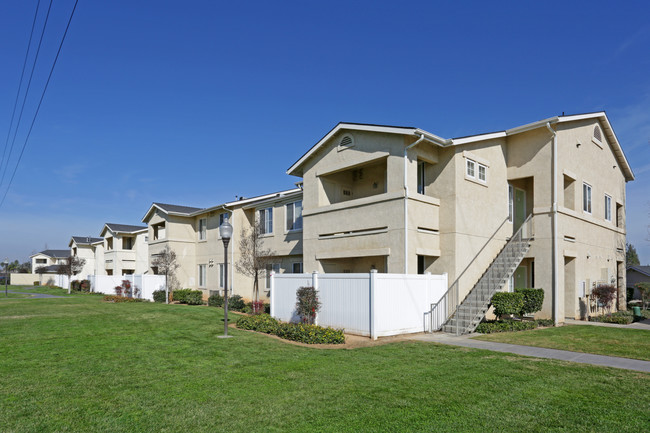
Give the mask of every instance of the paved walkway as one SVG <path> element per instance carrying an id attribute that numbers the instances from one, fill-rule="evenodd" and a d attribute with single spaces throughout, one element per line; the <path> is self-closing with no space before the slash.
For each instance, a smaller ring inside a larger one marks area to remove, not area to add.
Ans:
<path id="1" fill-rule="evenodd" d="M 609 327 L 631 329 L 639 329 L 646 330 L 650 331 L 650 319 L 645 319 L 645 320 L 626 325 L 609 323 L 596 322 L 566 319 L 565 321 L 565 325 L 581 325 L 594 326 Z"/>
<path id="2" fill-rule="evenodd" d="M 441 333 L 435 333 L 431 334 L 419 334 L 409 337 L 409 339 L 479 349 L 510 353 L 527 356 L 567 361 L 594 365 L 599 366 L 604 366 L 650 373 L 650 361 L 646 361 L 617 357 L 581 353 L 561 350 L 483 341 L 471 339 L 469 336 L 457 336 Z"/>

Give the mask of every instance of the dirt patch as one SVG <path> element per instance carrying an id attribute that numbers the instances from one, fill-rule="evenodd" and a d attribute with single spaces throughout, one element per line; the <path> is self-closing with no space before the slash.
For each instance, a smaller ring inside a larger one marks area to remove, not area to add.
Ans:
<path id="1" fill-rule="evenodd" d="M 366 347 L 372 347 L 385 344 L 404 341 L 409 341 L 409 335 L 403 335 L 387 337 L 382 337 L 372 341 L 372 338 L 355 335 L 345 334 L 345 344 L 309 344 L 283 339 L 274 335 L 262 333 L 256 331 L 239 329 L 235 324 L 230 324 L 228 327 L 265 336 L 282 342 L 288 344 L 304 347 L 320 349 L 354 349 Z"/>

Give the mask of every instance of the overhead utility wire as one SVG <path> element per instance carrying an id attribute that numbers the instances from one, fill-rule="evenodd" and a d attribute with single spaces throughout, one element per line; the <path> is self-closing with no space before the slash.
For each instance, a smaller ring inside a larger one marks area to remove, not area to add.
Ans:
<path id="1" fill-rule="evenodd" d="M 16 112 L 16 110 L 23 81 L 28 58 L 30 50 L 35 27 L 37 17 L 40 6 L 40 0 L 38 0 L 37 6 L 35 12 L 31 30 L 28 44 L 20 78 L 18 89 L 15 100 L 10 123 L 2 157 L 0 160 L 0 167 L 2 167 L 6 153 L 11 133 Z"/>
<path id="2" fill-rule="evenodd" d="M 0 203 L 0 210 L 4 202 L 11 186 L 25 150 L 35 122 L 52 76 L 64 42 L 67 34 L 76 9 L 79 0 L 75 0 L 74 6 L 72 10 L 68 21 L 55 58 L 50 71 L 44 88 L 35 113 L 31 123 L 26 137 L 24 142 L 17 162 L 13 172 L 6 190 Z"/>
<path id="3" fill-rule="evenodd" d="M 30 76 L 23 100 L 20 112 L 14 133 L 14 134 L 7 158 L 0 180 L 0 186 L 2 185 L 7 171 L 19 128 L 32 81 L 33 76 L 40 51 L 44 35 L 46 29 L 53 0 L 50 0 L 50 2 L 41 34 L 38 46 L 31 70 Z"/>

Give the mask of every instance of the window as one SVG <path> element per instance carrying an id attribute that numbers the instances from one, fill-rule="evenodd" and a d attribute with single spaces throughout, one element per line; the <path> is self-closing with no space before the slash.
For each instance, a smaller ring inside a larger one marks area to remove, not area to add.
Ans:
<path id="1" fill-rule="evenodd" d="M 483 182 L 486 182 L 486 166 L 482 165 L 483 164 L 478 164 L 478 179 Z"/>
<path id="2" fill-rule="evenodd" d="M 47 263 L 47 259 L 36 259 L 36 264 L 45 264 Z"/>
<path id="3" fill-rule="evenodd" d="M 514 189 L 512 185 L 508 185 L 508 221 L 512 223 L 513 222 L 514 212 Z"/>
<path id="4" fill-rule="evenodd" d="M 424 195 L 425 193 L 425 173 L 426 163 L 422 161 L 420 161 L 417 165 L 417 192 Z"/>
<path id="5" fill-rule="evenodd" d="M 133 248 L 133 238 L 131 237 L 123 237 L 122 242 L 122 246 L 123 250 L 132 250 Z"/>
<path id="6" fill-rule="evenodd" d="M 302 230 L 302 201 L 297 201 L 297 202 L 286 204 L 286 231 L 295 230 Z"/>
<path id="7" fill-rule="evenodd" d="M 207 238 L 207 218 L 200 218 L 198 224 L 198 239 L 201 240 L 206 240 Z"/>
<path id="8" fill-rule="evenodd" d="M 419 274 L 421 275 L 425 273 L 425 257 L 422 255 L 417 255 L 417 274 Z"/>
<path id="9" fill-rule="evenodd" d="M 466 177 L 472 179 L 476 179 L 485 184 L 487 180 L 487 166 L 483 164 L 477 162 L 471 159 L 466 159 Z"/>
<path id="10" fill-rule="evenodd" d="M 611 196 L 607 195 L 605 195 L 605 220 L 610 222 L 612 221 L 611 208 Z"/>
<path id="11" fill-rule="evenodd" d="M 273 233 L 273 208 L 266 208 L 258 210 L 258 216 L 261 229 L 261 234 L 269 234 Z"/>
<path id="12" fill-rule="evenodd" d="M 74 247 L 73 250 L 73 256 L 77 256 L 77 247 Z"/>
<path id="13" fill-rule="evenodd" d="M 219 265 L 218 263 L 219 279 L 219 288 L 223 288 L 224 286 L 224 263 L 220 263 Z"/>
<path id="14" fill-rule="evenodd" d="M 230 214 L 228 213 L 221 213 L 219 216 L 219 226 L 221 226 L 225 221 L 230 219 Z"/>
<path id="15" fill-rule="evenodd" d="M 292 264 L 292 273 L 297 274 L 303 273 L 303 263 L 301 262 L 296 262 Z"/>
<path id="16" fill-rule="evenodd" d="M 207 266 L 205 264 L 202 264 L 198 265 L 198 273 L 199 287 L 205 287 L 206 285 L 207 280 L 206 279 L 207 275 L 206 270 Z"/>
<path id="17" fill-rule="evenodd" d="M 475 176 L 475 162 L 471 160 L 467 159 L 466 162 L 466 173 L 468 177 L 474 178 Z"/>
<path id="18" fill-rule="evenodd" d="M 589 184 L 585 183 L 583 183 L 583 211 L 587 213 L 592 213 L 592 205 L 591 200 L 592 188 Z"/>
<path id="19" fill-rule="evenodd" d="M 266 288 L 270 290 L 270 277 L 271 271 L 272 271 L 277 274 L 280 270 L 280 264 L 267 264 L 266 267 Z"/>
<path id="20" fill-rule="evenodd" d="M 165 224 L 163 221 L 162 223 L 156 224 L 152 226 L 153 228 L 153 234 L 154 240 L 164 239 L 165 237 Z"/>
<path id="21" fill-rule="evenodd" d="M 111 237 L 107 238 L 106 239 L 107 244 L 106 249 L 108 250 L 112 250 L 113 248 L 113 238 Z"/>

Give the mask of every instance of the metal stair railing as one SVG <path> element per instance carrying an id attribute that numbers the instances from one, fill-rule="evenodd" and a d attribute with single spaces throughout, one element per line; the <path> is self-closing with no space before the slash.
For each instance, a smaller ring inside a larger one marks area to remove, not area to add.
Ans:
<path id="1" fill-rule="evenodd" d="M 465 271 L 470 267 L 471 263 L 449 288 L 438 302 L 431 305 L 430 320 L 430 330 L 450 328 L 457 336 L 474 330 L 487 311 L 489 303 L 494 293 L 506 283 L 523 259 L 530 247 L 530 241 L 533 237 L 532 213 L 527 218 L 517 231 L 505 245 L 463 301 L 459 303 L 459 292 L 460 280 Z"/>

